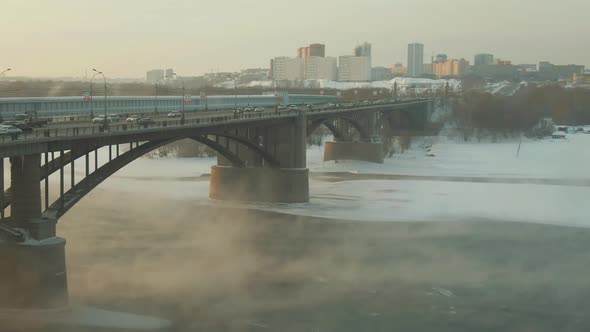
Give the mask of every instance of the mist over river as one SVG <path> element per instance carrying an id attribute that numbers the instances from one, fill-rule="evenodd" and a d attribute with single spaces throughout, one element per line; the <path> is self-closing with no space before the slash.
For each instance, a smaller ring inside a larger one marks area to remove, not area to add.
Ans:
<path id="1" fill-rule="evenodd" d="M 59 235 L 68 239 L 67 258 L 71 301 L 109 309 L 163 317 L 173 322 L 172 331 L 579 331 L 590 329 L 587 275 L 590 271 L 590 231 L 583 229 L 490 221 L 443 223 L 418 222 L 410 223 L 385 222 L 349 221 L 297 216 L 268 212 L 201 205 L 190 200 L 168 199 L 154 194 L 134 195 L 123 192 L 97 190 L 60 221 Z"/>

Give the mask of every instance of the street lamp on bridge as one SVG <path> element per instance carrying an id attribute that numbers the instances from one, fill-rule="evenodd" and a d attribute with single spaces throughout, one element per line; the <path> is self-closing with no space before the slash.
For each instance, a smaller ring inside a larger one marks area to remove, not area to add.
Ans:
<path id="1" fill-rule="evenodd" d="M 185 85 L 184 78 L 176 73 L 174 72 L 173 71 L 172 75 L 175 76 L 181 80 L 182 88 L 182 105 L 181 120 L 181 124 L 184 124 L 185 122 L 185 102 L 186 104 L 185 97 Z"/>
<path id="2" fill-rule="evenodd" d="M 158 83 L 163 79 L 167 77 L 168 76 L 163 76 L 159 78 L 155 81 L 155 94 L 154 103 L 155 101 L 154 109 L 154 113 L 158 114 Z"/>
<path id="3" fill-rule="evenodd" d="M 11 69 L 13 68 L 8 68 L 4 70 L 5 71 L 0 72 L 0 77 L 4 76 L 6 72 L 13 70 Z"/>
<path id="4" fill-rule="evenodd" d="M 98 71 L 98 70 L 93 68 L 92 70 L 103 77 L 104 85 L 104 117 L 103 128 L 105 131 L 108 127 L 107 118 L 107 89 L 106 78 L 102 71 Z"/>
<path id="5" fill-rule="evenodd" d="M 96 75 L 98 75 L 98 72 L 95 72 L 91 78 L 90 83 L 90 112 L 91 118 L 94 118 L 93 107 L 93 81 Z"/>

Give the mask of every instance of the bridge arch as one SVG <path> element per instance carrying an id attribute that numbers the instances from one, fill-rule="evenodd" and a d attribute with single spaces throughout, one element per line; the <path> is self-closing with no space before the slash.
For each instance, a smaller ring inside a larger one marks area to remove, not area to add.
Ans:
<path id="1" fill-rule="evenodd" d="M 331 131 L 335 138 L 342 139 L 347 137 L 336 127 L 332 121 L 337 120 L 342 120 L 355 129 L 359 134 L 361 139 L 366 140 L 370 139 L 370 136 L 366 128 L 364 127 L 354 119 L 347 117 L 341 117 L 327 118 L 323 118 L 316 120 L 312 121 L 308 129 L 307 135 L 309 136 L 314 131 L 322 125 L 326 127 Z"/>
<path id="2" fill-rule="evenodd" d="M 229 161 L 233 167 L 241 168 L 246 167 L 245 163 L 232 151 L 205 135 L 190 137 L 177 137 L 172 139 L 148 141 L 131 149 L 116 157 L 87 175 L 43 211 L 43 217 L 58 219 L 87 194 L 106 179 L 125 166 L 153 150 L 186 138 L 194 140 L 207 146 Z M 89 146 L 88 148 L 71 150 L 49 161 L 41 167 L 40 182 L 45 181 L 51 175 L 57 172 L 63 167 L 68 165 L 98 149 L 106 146 Z M 230 134 L 221 133 L 210 135 L 227 138 L 245 146 L 261 156 L 265 163 L 271 167 L 280 168 L 280 163 L 259 145 L 245 138 Z M 0 208 L 6 209 L 12 202 L 12 188 L 7 188 L 4 193 L 3 204 Z"/>

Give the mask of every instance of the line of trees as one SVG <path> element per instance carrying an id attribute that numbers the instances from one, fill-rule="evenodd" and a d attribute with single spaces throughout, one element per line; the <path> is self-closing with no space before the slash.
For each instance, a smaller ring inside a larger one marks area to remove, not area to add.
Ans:
<path id="1" fill-rule="evenodd" d="M 467 92 L 461 102 L 454 108 L 453 115 L 459 127 L 466 130 L 481 129 L 496 133 L 511 134 L 524 131 L 534 126 L 543 118 L 552 118 L 555 123 L 569 125 L 579 125 L 590 124 L 590 89 L 567 89 L 557 86 L 545 86 L 541 87 L 529 86 L 520 88 L 513 96 L 497 96 L 479 91 L 473 91 Z"/>

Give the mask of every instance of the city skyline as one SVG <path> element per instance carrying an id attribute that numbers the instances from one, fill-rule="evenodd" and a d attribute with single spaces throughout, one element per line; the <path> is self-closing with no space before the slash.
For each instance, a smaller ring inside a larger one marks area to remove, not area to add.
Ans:
<path id="1" fill-rule="evenodd" d="M 144 76 L 146 70 L 161 67 L 163 63 L 172 66 L 185 75 L 199 75 L 212 71 L 236 71 L 246 68 L 266 68 L 270 57 L 292 56 L 298 46 L 314 43 L 326 44 L 326 55 L 335 57 L 350 54 L 351 47 L 366 40 L 373 45 L 373 66 L 390 66 L 398 61 L 406 62 L 408 44 L 418 42 L 425 45 L 424 56 L 428 59 L 432 54 L 445 53 L 451 58 L 465 58 L 472 61 L 475 54 L 490 53 L 514 63 L 538 63 L 542 61 L 563 64 L 575 63 L 590 67 L 590 46 L 580 41 L 575 31 L 590 31 L 590 22 L 583 17 L 590 9 L 590 4 L 572 0 L 540 5 L 537 1 L 527 0 L 517 3 L 501 0 L 486 5 L 485 9 L 466 0 L 458 0 L 451 5 L 437 1 L 427 0 L 428 6 L 407 1 L 392 3 L 382 0 L 371 0 L 361 8 L 345 8 L 330 0 L 319 3 L 306 0 L 290 9 L 289 15 L 267 15 L 284 12 L 283 4 L 277 1 L 261 0 L 254 3 L 234 3 L 229 16 L 225 4 L 213 3 L 202 4 L 184 0 L 166 2 L 129 0 L 123 3 L 109 0 L 103 2 L 63 0 L 35 4 L 35 10 L 31 10 L 30 5 L 17 0 L 6 0 L 3 6 L 7 14 L 0 22 L 0 29 L 9 32 L 3 39 L 3 51 L 0 66 L 15 68 L 11 75 L 43 77 L 78 76 L 96 66 L 111 77 L 139 78 Z M 326 23 L 325 14 L 352 19 L 362 24 Z M 539 20 L 522 20 L 523 12 Z M 166 18 L 172 9 L 175 20 Z M 395 12 L 404 12 L 408 15 L 391 15 Z M 314 12 L 305 9 L 314 4 Z"/>

